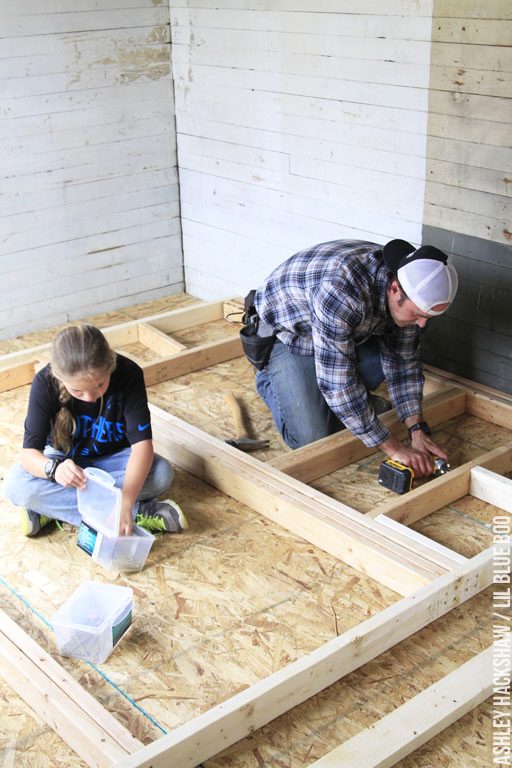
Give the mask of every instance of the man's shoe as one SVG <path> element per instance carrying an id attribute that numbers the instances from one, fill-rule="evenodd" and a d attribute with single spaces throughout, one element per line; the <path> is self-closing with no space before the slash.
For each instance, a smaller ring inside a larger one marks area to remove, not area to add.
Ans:
<path id="1" fill-rule="evenodd" d="M 135 524 L 153 533 L 166 532 L 181 533 L 184 529 L 188 528 L 188 522 L 182 510 L 178 504 L 170 499 L 161 502 L 152 499 L 140 502 L 138 511 L 135 518 Z"/>
<path id="2" fill-rule="evenodd" d="M 382 414 L 392 409 L 392 406 L 390 402 L 384 398 L 374 394 L 370 394 L 370 400 L 372 404 L 375 411 L 376 415 Z"/>
<path id="3" fill-rule="evenodd" d="M 21 530 L 23 535 L 29 537 L 37 536 L 42 529 L 54 521 L 55 519 L 41 515 L 31 510 L 24 508 L 20 508 L 20 518 Z"/>

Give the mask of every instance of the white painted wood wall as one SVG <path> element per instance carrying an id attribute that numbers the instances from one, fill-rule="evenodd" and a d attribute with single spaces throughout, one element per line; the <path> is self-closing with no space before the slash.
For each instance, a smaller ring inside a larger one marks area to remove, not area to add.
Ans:
<path id="1" fill-rule="evenodd" d="M 433 12 L 428 139 L 427 148 L 427 181 L 425 199 L 425 225 L 438 228 L 500 244 L 512 244 L 511 198 L 512 187 L 512 2 L 508 0 L 435 0 Z"/>
<path id="2" fill-rule="evenodd" d="M 274 266 L 300 248 L 333 238 L 362 238 L 382 242 L 397 236 L 420 243 L 423 216 L 432 12 L 431 0 L 178 0 L 171 3 L 171 13 L 183 232 L 187 290 L 201 298 L 244 292 L 258 284 Z"/>
<path id="3" fill-rule="evenodd" d="M 167 0 L 0 0 L 0 333 L 3 338 L 183 290 L 183 274 L 176 159 L 173 88 L 170 67 L 169 9 Z"/>
<path id="4" fill-rule="evenodd" d="M 302 247 L 332 238 L 357 237 L 383 242 L 394 236 L 420 243 L 423 231 L 461 234 L 504 246 L 512 240 L 510 220 L 511 0 L 276 0 L 50 0 L 0 0 L 0 338 L 183 290 L 175 121 L 176 114 L 186 290 L 203 299 L 239 294 L 258 284 L 278 263 Z M 172 26 L 172 54 L 176 109 L 170 71 L 169 18 Z"/>

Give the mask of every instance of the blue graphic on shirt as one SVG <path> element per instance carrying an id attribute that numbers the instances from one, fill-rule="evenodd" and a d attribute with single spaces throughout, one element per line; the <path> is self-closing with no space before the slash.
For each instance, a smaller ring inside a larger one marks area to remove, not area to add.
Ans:
<path id="1" fill-rule="evenodd" d="M 93 418 L 84 414 L 80 414 L 77 419 L 77 428 L 75 432 L 75 439 L 78 443 L 74 453 L 84 456 L 105 454 L 105 451 L 99 448 L 99 444 L 103 445 L 120 443 L 125 437 L 125 423 L 121 421 L 113 421 L 103 416 Z"/>
<path id="2" fill-rule="evenodd" d="M 148 424 L 140 425 L 139 423 L 138 427 L 138 431 L 140 432 L 144 431 L 149 428 L 150 424 L 150 422 L 146 423 Z"/>

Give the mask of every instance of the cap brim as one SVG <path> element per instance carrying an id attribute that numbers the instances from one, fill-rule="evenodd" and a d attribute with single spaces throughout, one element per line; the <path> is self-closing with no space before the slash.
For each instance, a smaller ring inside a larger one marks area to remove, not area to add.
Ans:
<path id="1" fill-rule="evenodd" d="M 385 264 L 395 276 L 402 265 L 403 260 L 410 254 L 416 250 L 415 247 L 406 241 L 399 239 L 395 239 L 388 242 L 383 248 L 383 255 Z"/>

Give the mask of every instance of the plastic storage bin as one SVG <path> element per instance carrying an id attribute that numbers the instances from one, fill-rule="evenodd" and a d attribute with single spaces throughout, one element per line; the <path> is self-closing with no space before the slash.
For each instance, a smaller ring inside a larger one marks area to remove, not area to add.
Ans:
<path id="1" fill-rule="evenodd" d="M 85 489 L 77 491 L 77 502 L 82 521 L 78 531 L 77 545 L 103 567 L 109 570 L 126 571 L 141 571 L 154 541 L 154 535 L 135 525 L 130 536 L 119 536 L 121 490 L 114 485 L 115 481 L 111 475 L 101 469 L 93 468 L 86 468 L 87 485 Z"/>
<path id="2" fill-rule="evenodd" d="M 131 536 L 107 536 L 91 527 L 86 521 L 82 521 L 79 528 L 77 545 L 103 567 L 107 569 L 128 572 L 141 571 L 144 566 L 155 537 L 149 532 L 137 526 L 133 526 Z"/>
<path id="3" fill-rule="evenodd" d="M 133 591 L 127 587 L 95 582 L 83 582 L 66 601 L 52 618 L 52 623 L 58 649 L 62 655 L 70 656 L 95 663 L 102 663 L 106 660 L 132 623 Z"/>

